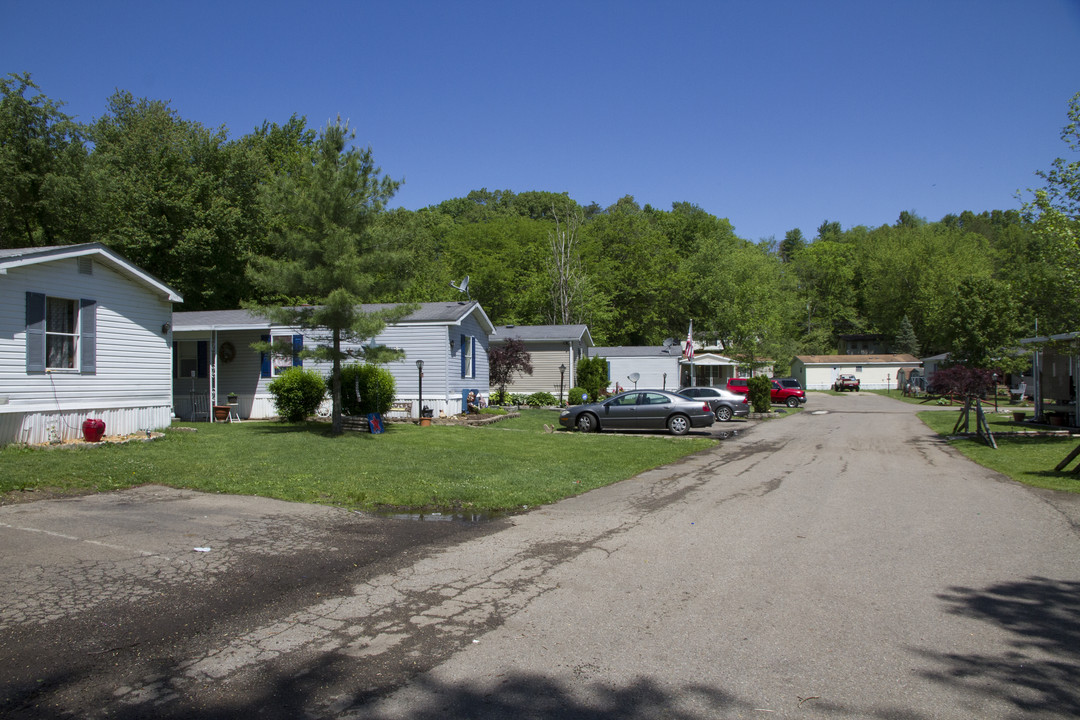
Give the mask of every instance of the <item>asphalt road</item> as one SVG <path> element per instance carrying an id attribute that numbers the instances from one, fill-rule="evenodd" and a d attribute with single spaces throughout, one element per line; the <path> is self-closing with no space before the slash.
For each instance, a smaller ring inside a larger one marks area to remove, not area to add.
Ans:
<path id="1" fill-rule="evenodd" d="M 147 488 L 114 495 L 0 507 L 0 715 L 7 717 L 100 717 L 585 718 L 1072 718 L 1080 716 L 1080 511 L 1077 498 L 1027 489 L 969 463 L 922 427 L 910 406 L 869 394 L 812 395 L 807 412 L 756 425 L 708 451 L 625 482 L 508 519 L 479 525 L 377 520 L 338 510 Z"/>

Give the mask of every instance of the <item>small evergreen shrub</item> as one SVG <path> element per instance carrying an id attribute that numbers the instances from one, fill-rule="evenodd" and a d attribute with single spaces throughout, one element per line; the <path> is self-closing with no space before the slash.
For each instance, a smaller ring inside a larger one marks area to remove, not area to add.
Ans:
<path id="1" fill-rule="evenodd" d="M 749 379 L 747 384 L 748 388 L 748 399 L 753 408 L 754 412 L 761 413 L 766 413 L 770 411 L 771 407 L 771 396 L 772 382 L 769 377 L 763 375 L 759 375 Z"/>
<path id="2" fill-rule="evenodd" d="M 576 382 L 588 395 L 591 401 L 600 399 L 606 392 L 609 381 L 607 359 L 599 356 L 578 359 L 577 366 Z"/>
<path id="3" fill-rule="evenodd" d="M 353 363 L 342 367 L 342 382 L 341 393 L 342 407 L 349 415 L 364 416 L 370 413 L 387 413 L 394 400 L 396 392 L 396 383 L 392 373 L 378 365 Z M 326 377 L 326 388 L 328 393 L 332 393 L 331 378 Z M 356 394 L 359 387 L 359 398 Z"/>
<path id="4" fill-rule="evenodd" d="M 576 405 L 583 404 L 586 391 L 581 387 L 574 387 L 569 390 L 568 395 L 568 401 L 570 405 Z"/>
<path id="5" fill-rule="evenodd" d="M 553 406 L 558 404 L 558 401 L 556 397 L 550 393 L 546 392 L 538 392 L 530 395 L 525 399 L 525 404 L 526 404 L 532 407 Z"/>
<path id="6" fill-rule="evenodd" d="M 325 397 L 325 382 L 322 375 L 316 371 L 299 367 L 293 367 L 288 369 L 268 384 L 267 388 L 272 395 L 276 410 L 281 419 L 290 422 L 298 422 L 313 414 Z"/>

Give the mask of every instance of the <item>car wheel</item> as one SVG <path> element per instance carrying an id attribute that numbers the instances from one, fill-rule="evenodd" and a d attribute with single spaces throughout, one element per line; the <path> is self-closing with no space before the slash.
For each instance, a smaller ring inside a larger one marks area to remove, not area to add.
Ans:
<path id="1" fill-rule="evenodd" d="M 584 413 L 577 418 L 577 426 L 578 430 L 584 433 L 594 432 L 598 427 L 598 421 L 596 417 L 590 413 Z"/>
<path id="2" fill-rule="evenodd" d="M 670 432 L 674 435 L 683 435 L 687 434 L 690 428 L 690 420 L 684 415 L 674 415 L 669 418 L 667 425 Z"/>
<path id="3" fill-rule="evenodd" d="M 728 422 L 733 416 L 733 410 L 728 406 L 722 405 L 717 407 L 715 414 L 717 420 L 721 422 Z"/>
<path id="4" fill-rule="evenodd" d="M 787 399 L 786 403 L 789 408 L 797 408 L 799 404 L 798 398 L 793 396 Z"/>

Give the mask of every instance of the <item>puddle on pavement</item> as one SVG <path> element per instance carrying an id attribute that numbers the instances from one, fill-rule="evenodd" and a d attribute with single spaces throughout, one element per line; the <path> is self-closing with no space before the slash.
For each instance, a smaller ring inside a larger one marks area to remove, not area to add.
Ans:
<path id="1" fill-rule="evenodd" d="M 453 522 L 469 524 L 476 524 L 506 517 L 510 514 L 505 512 L 442 513 L 438 512 L 418 513 L 406 513 L 390 511 L 382 512 L 370 511 L 365 513 L 387 519 L 419 521 L 424 522 Z"/>

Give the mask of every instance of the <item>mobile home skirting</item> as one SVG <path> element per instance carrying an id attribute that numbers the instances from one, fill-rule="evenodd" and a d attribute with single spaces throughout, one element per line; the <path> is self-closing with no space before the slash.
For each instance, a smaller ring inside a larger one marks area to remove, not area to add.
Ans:
<path id="1" fill-rule="evenodd" d="M 55 442 L 68 442 L 82 437 L 82 424 L 87 418 L 102 419 L 105 423 L 105 434 L 110 435 L 128 435 L 141 432 L 162 430 L 170 425 L 173 409 L 168 405 L 141 407 L 72 409 L 43 411 L 9 408 L 0 408 L 0 446 L 14 443 L 34 445 Z"/>

